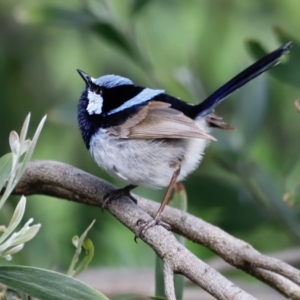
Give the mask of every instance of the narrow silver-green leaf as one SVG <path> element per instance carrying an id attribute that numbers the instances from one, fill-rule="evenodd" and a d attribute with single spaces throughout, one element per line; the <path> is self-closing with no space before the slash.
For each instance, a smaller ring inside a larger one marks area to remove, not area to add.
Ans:
<path id="1" fill-rule="evenodd" d="M 5 285 L 17 291 L 37 298 L 41 300 L 72 300 L 76 299 L 89 300 L 109 300 L 106 296 L 77 280 L 68 276 L 52 271 L 32 267 L 14 266 L 0 266 L 0 282 Z"/>
<path id="2" fill-rule="evenodd" d="M 20 144 L 23 144 L 25 142 L 27 134 L 30 121 L 31 114 L 29 113 L 25 119 L 25 120 L 22 127 L 20 135 Z"/>
<path id="3" fill-rule="evenodd" d="M 114 296 L 109 299 L 114 300 L 166 300 L 166 298 L 164 297 L 153 297 L 147 296 L 136 294 L 119 294 L 121 295 Z"/>
<path id="4" fill-rule="evenodd" d="M 19 224 L 23 217 L 25 211 L 26 205 L 26 198 L 23 196 L 22 196 L 16 208 L 8 226 L 4 233 L 1 235 L 0 239 L 0 243 L 2 243 L 15 229 Z"/>
<path id="5" fill-rule="evenodd" d="M 77 236 L 72 239 L 73 243 L 76 247 L 76 250 L 71 262 L 67 275 L 74 277 L 78 276 L 88 265 L 92 259 L 94 254 L 94 247 L 92 242 L 88 238 L 87 240 L 87 235 L 90 229 L 91 229 L 95 222 L 95 220 L 92 221 L 92 222 L 79 238 Z M 82 250 L 83 247 L 85 251 L 85 257 L 81 263 L 79 265 L 75 271 L 75 268 L 76 264 L 79 260 L 79 256 Z"/>
<path id="6" fill-rule="evenodd" d="M 9 142 L 12 153 L 15 157 L 17 157 L 19 152 L 20 145 L 20 141 L 18 133 L 16 131 L 12 131 L 9 136 Z"/>
<path id="7" fill-rule="evenodd" d="M 73 277 L 76 277 L 87 268 L 91 261 L 94 255 L 94 246 L 92 242 L 89 238 L 85 238 L 84 242 L 83 242 L 82 246 L 85 251 L 85 255 L 84 257 L 78 265 L 76 269 L 74 272 Z"/>
<path id="8" fill-rule="evenodd" d="M 15 186 L 21 177 L 25 169 L 27 164 L 31 158 L 32 155 L 36 145 L 38 139 L 44 124 L 46 120 L 47 116 L 45 115 L 40 122 L 33 138 L 29 148 L 26 154 L 22 163 L 22 165 L 18 171 L 18 173 L 16 176 L 14 183 Z"/>
<path id="9" fill-rule="evenodd" d="M 9 153 L 0 158 L 0 191 L 1 191 L 9 177 L 11 171 L 12 165 L 12 155 L 13 154 Z"/>

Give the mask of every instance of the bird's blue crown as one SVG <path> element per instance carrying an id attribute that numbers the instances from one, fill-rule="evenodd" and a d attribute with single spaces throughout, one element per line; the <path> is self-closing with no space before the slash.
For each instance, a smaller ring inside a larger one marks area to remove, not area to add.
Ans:
<path id="1" fill-rule="evenodd" d="M 130 79 L 116 75 L 105 75 L 93 80 L 94 84 L 95 84 L 102 87 L 109 88 L 113 88 L 118 86 L 127 85 L 134 85 L 132 81 Z"/>

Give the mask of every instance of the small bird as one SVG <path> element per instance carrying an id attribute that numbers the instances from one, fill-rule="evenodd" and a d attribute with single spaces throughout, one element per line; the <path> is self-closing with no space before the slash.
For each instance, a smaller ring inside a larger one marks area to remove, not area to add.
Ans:
<path id="1" fill-rule="evenodd" d="M 215 141 L 214 137 L 210 135 L 211 127 L 215 127 L 228 130 L 234 129 L 214 113 L 214 108 L 233 92 L 265 71 L 279 63 L 279 58 L 291 48 L 291 41 L 270 53 L 254 63 L 217 90 L 202 102 L 196 105 L 190 104 L 167 94 L 163 89 L 153 89 L 136 85 L 129 79 L 116 75 L 105 75 L 98 78 L 91 77 L 81 70 L 77 70 L 86 85 L 78 104 L 78 123 L 84 143 L 98 165 L 112 175 L 129 183 L 123 188 L 115 190 L 104 196 L 103 208 L 111 201 L 126 195 L 136 203 L 135 199 L 129 192 L 137 186 L 156 188 L 168 187 L 166 193 L 154 219 L 149 221 L 139 220 L 139 228 L 134 239 L 142 236 L 144 232 L 154 225 L 161 225 L 170 230 L 170 226 L 161 220 L 163 210 L 177 181 L 181 181 L 188 175 L 197 168 L 210 141 Z"/>

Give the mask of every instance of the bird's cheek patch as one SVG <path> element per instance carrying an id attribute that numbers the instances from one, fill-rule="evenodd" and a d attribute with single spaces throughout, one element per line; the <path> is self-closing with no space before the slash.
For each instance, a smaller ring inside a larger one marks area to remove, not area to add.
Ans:
<path id="1" fill-rule="evenodd" d="M 90 91 L 88 93 L 88 98 L 89 102 L 87 107 L 87 111 L 90 115 L 95 114 L 100 114 L 102 113 L 103 99 L 101 96 L 101 95 L 96 94 Z"/>

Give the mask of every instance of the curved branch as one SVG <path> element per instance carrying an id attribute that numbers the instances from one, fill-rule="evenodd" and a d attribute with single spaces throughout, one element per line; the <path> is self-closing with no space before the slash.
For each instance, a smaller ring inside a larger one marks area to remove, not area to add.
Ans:
<path id="1" fill-rule="evenodd" d="M 189 214 L 172 208 L 167 207 L 163 215 L 163 220 L 172 226 L 172 230 L 192 240 L 209 248 L 235 267 L 239 268 L 265 282 L 287 297 L 294 299 L 300 299 L 300 290 L 299 286 L 300 280 L 299 271 L 279 260 L 264 256 L 248 244 L 231 236 L 219 228 Z M 48 195 L 90 205 L 101 206 L 102 196 L 115 188 L 105 181 L 66 164 L 50 161 L 37 161 L 29 163 L 23 176 L 13 193 L 26 195 L 39 194 Z M 173 235 L 160 226 L 156 226 L 147 231 L 143 240 L 152 247 L 159 257 L 172 266 L 174 272 L 181 273 L 218 299 L 253 299 L 250 295 L 239 289 L 213 269 L 197 258 L 180 244 L 176 240 Z M 136 232 L 137 228 L 136 223 L 138 219 L 142 218 L 146 220 L 150 218 L 148 214 L 152 216 L 157 212 L 158 204 L 142 198 L 138 197 L 138 206 L 124 199 L 117 200 L 109 204 L 107 208 L 115 217 L 132 231 Z"/>

